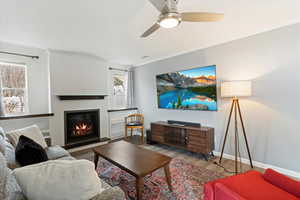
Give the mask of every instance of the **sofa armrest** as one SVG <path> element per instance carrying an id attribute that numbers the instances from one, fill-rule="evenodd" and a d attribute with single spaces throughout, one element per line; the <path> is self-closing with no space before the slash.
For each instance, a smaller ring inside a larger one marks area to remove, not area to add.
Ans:
<path id="1" fill-rule="evenodd" d="M 125 196 L 124 192 L 118 187 L 114 187 L 107 189 L 102 192 L 90 200 L 124 200 L 126 199 Z"/>
<path id="2" fill-rule="evenodd" d="M 216 183 L 215 186 L 215 200 L 247 200 L 241 196 L 227 187 L 221 183 Z"/>
<path id="3" fill-rule="evenodd" d="M 285 191 L 299 198 L 300 198 L 300 182 L 286 176 L 275 171 L 271 169 L 267 169 L 264 174 L 263 177 L 264 179 L 273 185 L 280 188 Z"/>

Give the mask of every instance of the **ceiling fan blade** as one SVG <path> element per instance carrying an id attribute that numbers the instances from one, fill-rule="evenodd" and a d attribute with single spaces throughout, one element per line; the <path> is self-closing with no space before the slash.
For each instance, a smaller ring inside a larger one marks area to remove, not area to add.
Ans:
<path id="1" fill-rule="evenodd" d="M 168 12 L 168 9 L 167 0 L 149 0 L 150 2 L 159 12 L 164 13 Z"/>
<path id="2" fill-rule="evenodd" d="M 224 14 L 214 13 L 196 12 L 186 12 L 181 14 L 182 18 L 182 21 L 193 22 L 209 22 L 218 21 L 224 18 Z"/>
<path id="3" fill-rule="evenodd" d="M 151 27 L 149 28 L 146 32 L 141 35 L 142 39 L 143 38 L 147 37 L 156 31 L 160 28 L 160 25 L 157 23 L 156 23 Z"/>

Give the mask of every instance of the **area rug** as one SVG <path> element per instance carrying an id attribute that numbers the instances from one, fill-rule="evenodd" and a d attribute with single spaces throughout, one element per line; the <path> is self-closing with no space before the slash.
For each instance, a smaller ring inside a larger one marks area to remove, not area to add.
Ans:
<path id="1" fill-rule="evenodd" d="M 170 169 L 172 182 L 173 192 L 170 192 L 165 178 L 164 170 L 160 169 L 145 177 L 144 182 L 144 187 L 143 200 L 199 200 L 203 199 L 203 186 L 206 182 L 217 179 L 223 177 L 220 173 L 215 172 L 198 166 L 193 165 L 183 160 L 174 158 L 170 164 Z M 112 186 L 118 186 L 124 191 L 126 195 L 128 200 L 132 200 L 136 199 L 135 181 L 135 177 L 122 170 L 105 160 L 100 158 L 98 164 L 97 171 L 101 179 L 105 180 L 106 182 Z"/>

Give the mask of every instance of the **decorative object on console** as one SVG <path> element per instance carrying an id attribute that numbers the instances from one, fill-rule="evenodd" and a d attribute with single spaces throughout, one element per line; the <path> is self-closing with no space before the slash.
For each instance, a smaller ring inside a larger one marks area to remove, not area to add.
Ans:
<path id="1" fill-rule="evenodd" d="M 202 154 L 207 161 L 209 155 L 213 153 L 214 147 L 214 128 L 206 127 L 181 126 L 166 123 L 168 122 L 158 121 L 160 122 L 151 123 L 151 135 L 148 136 L 150 141 L 168 145 L 183 149 L 189 150 L 189 151 Z"/>
<path id="2" fill-rule="evenodd" d="M 187 126 L 196 127 L 200 128 L 201 126 L 201 124 L 199 123 L 186 122 L 182 121 L 168 120 L 167 123 L 170 124 L 182 126 Z"/>
<path id="3" fill-rule="evenodd" d="M 239 116 L 242 127 L 243 134 L 251 167 L 253 168 L 253 165 L 247 138 L 243 120 L 239 103 L 239 101 L 238 97 L 246 97 L 251 96 L 252 90 L 252 88 L 251 81 L 231 81 L 229 82 L 223 82 L 221 85 L 221 96 L 225 98 L 227 97 L 231 97 L 232 98 L 232 102 L 229 116 L 223 144 L 220 158 L 219 163 L 221 164 L 226 143 L 228 135 L 231 119 L 233 110 L 234 110 L 235 138 L 235 172 L 237 175 L 238 171 L 238 158 L 239 146 L 238 125 L 238 114 Z"/>
<path id="4" fill-rule="evenodd" d="M 211 66 L 203 67 L 169 73 L 158 75 L 156 76 L 157 90 L 158 107 L 165 109 L 197 110 L 216 111 L 217 109 L 217 103 L 216 80 L 216 65 Z"/>
<path id="5" fill-rule="evenodd" d="M 15 152 L 16 156 L 16 159 L 21 166 L 25 166 L 39 163 L 43 162 L 48 161 L 48 157 L 46 152 L 41 145 L 40 145 L 31 139 L 23 135 L 22 134 L 19 138 L 18 144 L 17 144 Z"/>

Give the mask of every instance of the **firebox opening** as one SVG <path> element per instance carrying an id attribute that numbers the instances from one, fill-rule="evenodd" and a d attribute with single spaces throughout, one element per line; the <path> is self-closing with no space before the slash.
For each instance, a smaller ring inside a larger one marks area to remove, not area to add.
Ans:
<path id="1" fill-rule="evenodd" d="M 65 147 L 67 148 L 71 148 L 84 145 L 93 143 L 101 141 L 100 140 L 100 130 L 99 111 L 98 109 L 96 110 L 91 110 L 69 111 L 65 111 Z"/>

